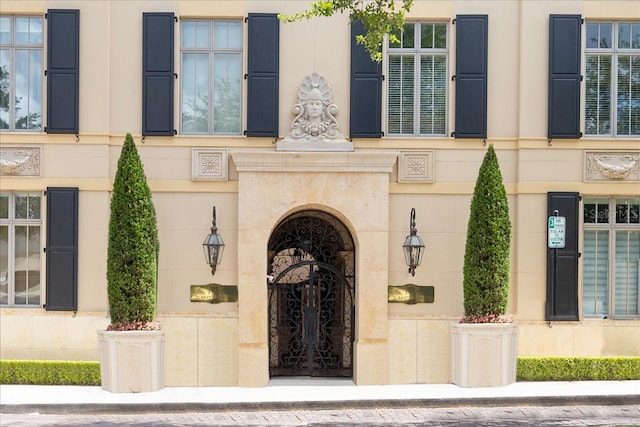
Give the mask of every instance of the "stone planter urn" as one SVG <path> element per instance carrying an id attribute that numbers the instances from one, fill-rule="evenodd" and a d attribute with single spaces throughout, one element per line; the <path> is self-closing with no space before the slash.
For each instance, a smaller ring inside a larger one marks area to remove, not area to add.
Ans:
<path id="1" fill-rule="evenodd" d="M 464 387 L 485 387 L 504 386 L 516 382 L 518 327 L 513 323 L 458 323 L 451 326 L 451 380 L 453 384 Z"/>
<path id="2" fill-rule="evenodd" d="M 133 392 L 149 392 L 161 390 L 165 386 L 164 377 L 164 348 L 165 340 L 163 331 L 106 331 L 102 330 L 97 332 L 100 357 L 101 385 L 103 390 L 120 393 Z"/>

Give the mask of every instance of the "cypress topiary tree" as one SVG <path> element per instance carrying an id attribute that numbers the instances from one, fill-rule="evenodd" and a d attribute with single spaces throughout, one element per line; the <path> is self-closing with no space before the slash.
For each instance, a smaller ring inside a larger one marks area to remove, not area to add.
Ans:
<path id="1" fill-rule="evenodd" d="M 157 280 L 157 261 L 159 245 L 155 210 L 140 158 L 131 134 L 127 133 L 119 160 L 112 193 L 109 229 L 107 272 L 109 306 L 111 322 L 107 330 L 150 330 L 159 329 L 159 325 L 154 321 L 156 308 Z"/>
<path id="2" fill-rule="evenodd" d="M 464 306 L 465 316 L 462 320 L 463 323 L 482 323 L 511 321 L 505 314 L 508 304 L 510 273 L 510 237 L 511 227 L 508 202 L 497 157 L 492 144 L 486 153 L 478 174 L 470 209 L 463 272 Z"/>

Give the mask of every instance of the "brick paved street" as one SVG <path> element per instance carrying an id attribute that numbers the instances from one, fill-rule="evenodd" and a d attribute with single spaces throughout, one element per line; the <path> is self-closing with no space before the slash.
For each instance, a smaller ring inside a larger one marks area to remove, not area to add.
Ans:
<path id="1" fill-rule="evenodd" d="M 304 410 L 300 408 L 281 410 L 197 412 L 161 413 L 81 413 L 55 414 L 21 413 L 1 414 L 0 425 L 8 427 L 73 426 L 135 426 L 139 427 L 164 426 L 432 426 L 458 426 L 462 427 L 481 426 L 501 427 L 510 426 L 640 426 L 640 405 L 615 405 L 611 406 L 520 406 L 495 408 L 479 407 L 435 408 L 383 408 L 327 410 Z"/>

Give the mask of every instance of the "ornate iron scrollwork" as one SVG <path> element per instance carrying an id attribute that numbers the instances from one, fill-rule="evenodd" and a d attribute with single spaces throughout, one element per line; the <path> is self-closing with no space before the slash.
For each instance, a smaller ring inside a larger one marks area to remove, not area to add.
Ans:
<path id="1" fill-rule="evenodd" d="M 354 273 L 354 248 L 353 241 L 345 226 L 333 216 L 319 211 L 307 211 L 288 216 L 275 230 L 269 243 L 269 267 L 268 276 L 274 278 L 269 285 L 270 375 L 351 376 L 353 359 L 354 313 L 355 282 Z"/>

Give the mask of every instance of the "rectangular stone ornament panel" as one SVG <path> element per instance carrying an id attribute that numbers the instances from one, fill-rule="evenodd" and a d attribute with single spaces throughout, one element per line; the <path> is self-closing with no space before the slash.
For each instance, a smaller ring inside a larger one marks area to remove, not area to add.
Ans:
<path id="1" fill-rule="evenodd" d="M 9 147 L 5 146 L 0 149 L 0 176 L 33 177 L 41 177 L 41 147 L 25 146 L 17 146 Z"/>
<path id="2" fill-rule="evenodd" d="M 215 180 L 224 181 L 228 180 L 228 154 L 227 149 L 212 149 L 194 148 L 192 158 L 192 180 Z"/>
<path id="3" fill-rule="evenodd" d="M 584 181 L 640 181 L 640 151 L 585 151 L 585 168 Z"/>
<path id="4" fill-rule="evenodd" d="M 421 182 L 434 182 L 434 150 L 423 150 L 421 151 L 401 151 L 398 157 L 398 183 Z"/>

